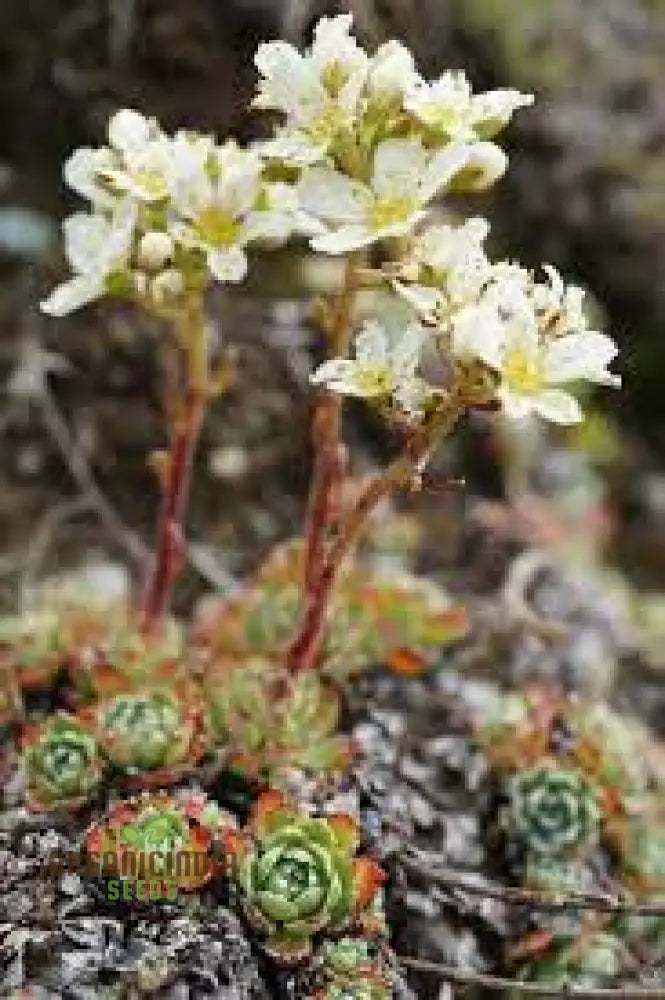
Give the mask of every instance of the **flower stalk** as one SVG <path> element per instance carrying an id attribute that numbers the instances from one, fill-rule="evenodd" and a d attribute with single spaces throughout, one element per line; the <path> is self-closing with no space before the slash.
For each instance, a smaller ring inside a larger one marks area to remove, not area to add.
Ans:
<path id="1" fill-rule="evenodd" d="M 353 502 L 340 516 L 335 534 L 328 547 L 316 578 L 310 581 L 305 594 L 305 608 L 299 628 L 286 652 L 286 664 L 289 671 L 294 674 L 315 668 L 325 639 L 325 630 L 335 589 L 344 561 L 359 539 L 371 515 L 381 501 L 391 494 L 393 490 L 418 485 L 418 469 L 430 452 L 436 435 L 441 432 L 442 418 L 434 420 L 426 433 L 410 435 L 402 451 L 385 470 L 370 477 Z M 454 410 L 447 414 L 445 422 L 452 428 L 458 416 Z"/>
<path id="2" fill-rule="evenodd" d="M 141 628 L 144 635 L 160 632 L 169 607 L 174 586 L 183 562 L 185 551 L 184 524 L 188 506 L 194 457 L 205 417 L 208 394 L 208 368 L 204 313 L 200 295 L 192 295 L 183 310 L 179 328 L 186 369 L 186 384 L 183 397 L 174 418 L 169 451 L 160 476 L 162 495 L 157 534 L 156 555 L 144 591 L 141 607 Z"/>

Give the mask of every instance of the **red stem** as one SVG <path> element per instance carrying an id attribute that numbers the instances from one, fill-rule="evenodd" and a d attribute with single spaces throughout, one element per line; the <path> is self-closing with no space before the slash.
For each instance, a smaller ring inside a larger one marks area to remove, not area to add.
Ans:
<path id="1" fill-rule="evenodd" d="M 314 469 L 306 522 L 303 563 L 304 567 L 303 578 L 305 596 L 315 587 L 325 559 L 328 538 L 340 515 L 341 491 L 346 463 L 346 449 L 339 439 L 340 409 L 340 398 L 324 392 L 317 403 L 314 416 L 312 437 L 314 456 Z"/>
<path id="2" fill-rule="evenodd" d="M 426 449 L 425 441 L 411 440 L 407 444 L 403 452 L 386 471 L 371 478 L 341 521 L 338 532 L 330 547 L 318 574 L 306 596 L 305 611 L 298 632 L 287 649 L 285 659 L 288 670 L 294 674 L 304 670 L 312 669 L 317 665 L 325 638 L 325 630 L 335 586 L 346 557 L 357 541 L 372 511 L 393 489 L 410 481 L 415 466 Z"/>
<path id="3" fill-rule="evenodd" d="M 176 420 L 164 476 L 155 559 L 144 592 L 141 608 L 141 629 L 144 634 L 153 633 L 159 629 L 169 608 L 174 585 L 183 563 L 185 546 L 183 525 L 188 503 L 194 454 L 197 446 L 205 414 L 205 396 L 200 392 L 190 389 L 187 393 L 181 413 Z"/>

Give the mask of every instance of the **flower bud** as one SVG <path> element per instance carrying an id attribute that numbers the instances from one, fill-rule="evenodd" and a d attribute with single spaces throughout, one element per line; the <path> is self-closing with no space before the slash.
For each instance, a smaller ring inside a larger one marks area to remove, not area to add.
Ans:
<path id="1" fill-rule="evenodd" d="M 184 279 L 181 271 L 175 268 L 168 268 L 156 276 L 153 280 L 151 286 L 151 291 L 154 302 L 160 305 L 166 305 L 177 300 L 182 293 L 184 288 Z"/>
<path id="2" fill-rule="evenodd" d="M 151 271 L 159 271 L 170 259 L 173 252 L 173 243 L 171 238 L 167 233 L 155 231 L 146 233 L 140 240 L 138 252 L 139 265 Z"/>

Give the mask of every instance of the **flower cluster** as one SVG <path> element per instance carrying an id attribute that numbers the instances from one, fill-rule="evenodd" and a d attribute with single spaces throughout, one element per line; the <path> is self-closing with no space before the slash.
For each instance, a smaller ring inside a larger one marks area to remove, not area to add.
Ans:
<path id="1" fill-rule="evenodd" d="M 128 108 L 116 113 L 109 122 L 107 146 L 76 149 L 64 166 L 65 183 L 90 203 L 89 211 L 72 214 L 64 224 L 65 250 L 75 276 L 59 287 L 41 304 L 44 311 L 59 317 L 108 294 L 133 300 L 154 311 L 173 311 L 189 294 L 198 294 L 208 281 L 235 282 L 242 280 L 247 270 L 246 248 L 256 242 L 282 242 L 297 229 L 300 217 L 294 190 L 286 184 L 266 181 L 264 164 L 256 151 L 242 148 L 231 140 L 219 145 L 212 137 L 182 130 L 168 136 L 156 121 Z"/>
<path id="2" fill-rule="evenodd" d="M 150 310 L 176 316 L 212 281 L 238 282 L 246 275 L 248 249 L 257 244 L 281 244 L 293 236 L 308 236 L 313 251 L 358 259 L 358 252 L 379 243 L 385 250 L 378 280 L 394 287 L 414 311 L 398 330 L 388 332 L 372 318 L 355 337 L 355 358 L 343 356 L 324 362 L 312 377 L 315 384 L 363 399 L 416 427 L 429 422 L 447 429 L 471 406 L 500 406 L 510 418 L 532 413 L 564 425 L 581 420 L 581 409 L 566 387 L 580 380 L 613 385 L 619 381 L 607 368 L 618 351 L 610 337 L 588 328 L 580 288 L 566 287 L 554 268 L 545 267 L 545 279 L 509 262 L 491 263 L 483 249 L 488 225 L 476 217 L 459 226 L 432 224 L 427 215 L 434 201 L 448 192 L 479 192 L 496 181 L 507 168 L 507 158 L 494 140 L 518 109 L 531 105 L 533 97 L 505 88 L 475 95 L 464 73 L 447 71 L 435 81 L 423 80 L 408 49 L 393 39 L 369 55 L 351 34 L 352 14 L 320 19 L 310 47 L 304 54 L 282 40 L 261 44 L 255 56 L 260 81 L 253 106 L 279 115 L 272 137 L 247 147 L 182 129 L 169 136 L 157 122 L 127 108 L 111 117 L 106 146 L 75 150 L 65 166 L 66 183 L 90 202 L 90 211 L 73 214 L 65 223 L 66 252 L 75 274 L 42 304 L 45 311 L 59 316 L 108 293 L 132 299 Z M 441 374 L 440 356 L 450 361 Z"/>
<path id="3" fill-rule="evenodd" d="M 359 830 L 356 821 L 348 815 L 309 817 L 276 792 L 267 792 L 256 803 L 251 821 L 236 845 L 239 862 L 238 875 L 242 904 L 250 923 L 264 935 L 266 952 L 282 963 L 297 962 L 311 954 L 313 937 L 320 932 L 333 933 L 354 925 L 362 926 L 365 918 L 373 920 L 368 914 L 385 877 L 381 868 L 371 859 L 356 855 L 359 844 Z"/>

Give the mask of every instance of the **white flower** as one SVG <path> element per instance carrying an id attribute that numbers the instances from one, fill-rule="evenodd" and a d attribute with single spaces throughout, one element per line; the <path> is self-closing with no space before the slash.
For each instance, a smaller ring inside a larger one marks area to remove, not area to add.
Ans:
<path id="1" fill-rule="evenodd" d="M 109 279 L 115 274 L 126 272 L 128 262 L 131 252 L 136 216 L 135 206 L 128 200 L 119 203 L 113 215 L 77 213 L 66 219 L 63 226 L 66 256 L 74 272 L 74 277 L 57 287 L 41 305 L 42 311 L 53 316 L 63 316 L 93 301 L 107 292 Z"/>
<path id="2" fill-rule="evenodd" d="M 231 141 L 215 150 L 213 160 L 205 163 L 182 190 L 174 207 L 181 221 L 174 223 L 173 228 L 178 240 L 188 247 L 201 249 L 205 254 L 208 266 L 213 277 L 222 282 L 237 282 L 243 279 L 247 270 L 247 260 L 244 249 L 253 234 L 248 227 L 247 220 L 257 203 L 261 190 L 261 160 L 255 151 L 243 149 Z"/>
<path id="3" fill-rule="evenodd" d="M 333 392 L 366 399 L 385 400 L 392 399 L 398 406 L 410 413 L 416 408 L 417 400 L 422 397 L 424 383 L 415 375 L 426 332 L 417 324 L 409 326 L 398 341 L 392 345 L 385 329 L 376 321 L 367 322 L 355 340 L 355 359 L 336 359 L 325 362 L 316 370 L 311 379 L 315 385 L 324 385 Z"/>
<path id="4" fill-rule="evenodd" d="M 286 117 L 286 132 L 299 135 L 300 148 L 309 150 L 310 161 L 323 155 L 330 142 L 353 122 L 367 75 L 368 57 L 351 36 L 352 14 L 344 14 L 329 18 L 322 18 L 316 26 L 312 48 L 303 56 L 292 46 L 282 41 L 263 43 L 255 55 L 255 63 L 261 77 L 254 103 L 256 107 L 281 111 Z"/>
<path id="5" fill-rule="evenodd" d="M 312 167 L 303 174 L 298 186 L 300 201 L 303 210 L 327 224 L 329 231 L 312 239 L 311 244 L 316 251 L 337 254 L 366 246 L 384 238 L 407 234 L 422 218 L 424 208 L 468 162 L 469 146 L 450 146 L 434 155 L 427 152 L 419 141 L 411 139 L 393 139 L 380 143 L 375 154 L 372 178 L 368 185 L 353 180 L 329 167 Z"/>
<path id="6" fill-rule="evenodd" d="M 572 395 L 557 387 L 576 380 L 613 385 L 619 384 L 619 378 L 607 370 L 617 351 L 616 345 L 608 336 L 590 331 L 549 338 L 539 330 L 536 313 L 524 308 L 504 319 L 492 305 L 482 304 L 463 308 L 455 319 L 453 345 L 455 353 L 473 355 L 498 372 L 501 379 L 498 396 L 508 417 L 519 418 L 535 412 L 546 419 L 562 424 L 575 423 L 582 419 L 582 410 Z"/>
<path id="7" fill-rule="evenodd" d="M 108 128 L 108 135 L 112 156 L 112 164 L 108 169 L 100 171 L 100 177 L 107 189 L 114 193 L 125 193 L 147 202 L 163 200 L 170 195 L 169 174 L 175 164 L 170 142 L 155 120 L 148 119 L 136 111 L 123 109 L 111 117 Z"/>
<path id="8" fill-rule="evenodd" d="M 297 192 L 294 186 L 281 182 L 269 182 L 263 184 L 257 204 L 248 214 L 246 220 L 247 239 L 253 241 L 259 241 L 273 245 L 284 244 L 292 235 L 312 236 L 322 231 L 323 225 L 301 209 Z"/>
<path id="9" fill-rule="evenodd" d="M 489 224 L 483 218 L 472 218 L 457 226 L 443 225 L 429 226 L 416 237 L 409 255 L 402 268 L 402 274 L 409 283 L 395 282 L 395 289 L 415 310 L 423 319 L 444 325 L 446 317 L 453 309 L 478 300 L 491 272 L 491 266 L 482 247 L 489 231 Z M 421 276 L 429 285 L 421 285 L 417 283 Z"/>
<path id="10" fill-rule="evenodd" d="M 489 138 L 509 122 L 516 109 L 533 104 L 533 96 L 520 93 L 514 90 L 500 90 L 474 95 L 463 71 L 447 71 L 438 80 L 431 82 L 419 81 L 405 98 L 405 108 L 427 127 L 452 139 Z"/>
<path id="11" fill-rule="evenodd" d="M 390 40 L 379 47 L 370 63 L 367 85 L 369 95 L 380 100 L 388 100 L 401 99 L 405 93 L 417 86 L 419 79 L 415 66 L 413 55 L 403 44 L 395 40 Z"/>

